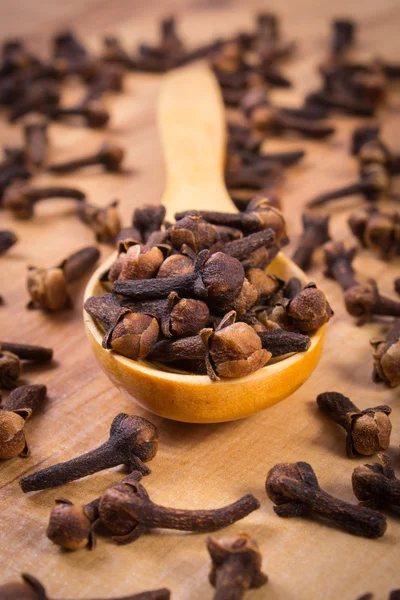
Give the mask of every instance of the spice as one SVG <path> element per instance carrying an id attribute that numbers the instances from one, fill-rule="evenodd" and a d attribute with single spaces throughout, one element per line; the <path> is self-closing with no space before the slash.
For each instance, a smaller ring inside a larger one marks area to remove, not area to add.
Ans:
<path id="1" fill-rule="evenodd" d="M 366 507 L 355 506 L 332 496 L 323 491 L 319 486 L 318 481 L 310 464 L 304 462 L 282 463 L 276 465 L 269 471 L 266 481 L 266 489 L 268 497 L 275 503 L 274 510 L 279 517 L 315 516 L 322 517 L 323 521 L 327 521 L 352 534 L 370 538 L 377 538 L 382 536 L 386 529 L 386 518 L 377 511 Z"/>
<path id="2" fill-rule="evenodd" d="M 337 392 L 325 392 L 317 396 L 317 404 L 327 417 L 345 429 L 346 433 L 346 452 L 348 457 L 352 458 L 358 455 L 372 455 L 376 453 L 387 449 L 389 445 L 392 425 L 389 416 L 392 410 L 389 406 L 385 405 L 369 408 L 362 410 L 356 407 L 350 399 Z"/>
<path id="3" fill-rule="evenodd" d="M 39 346 L 25 344 L 21 344 L 12 342 L 0 341 L 0 350 L 13 353 L 17 356 L 22 360 L 26 360 L 31 361 L 38 363 L 46 363 L 51 361 L 53 357 L 53 350 L 50 348 Z"/>
<path id="4" fill-rule="evenodd" d="M 325 265 L 325 276 L 335 279 L 339 283 L 343 290 L 346 290 L 358 284 L 354 276 L 354 269 L 352 264 L 357 252 L 357 247 L 348 248 L 341 242 L 335 241 L 331 240 L 323 245 Z"/>
<path id="5" fill-rule="evenodd" d="M 79 203 L 77 209 L 77 213 L 80 219 L 94 231 L 97 242 L 114 244 L 121 229 L 121 221 L 118 209 L 117 210 L 118 202 L 119 201 L 115 200 L 105 207 L 101 208 L 85 202 Z"/>
<path id="6" fill-rule="evenodd" d="M 355 285 L 346 290 L 344 296 L 346 308 L 349 314 L 357 318 L 357 325 L 362 325 L 371 320 L 374 315 L 389 316 L 400 317 L 400 303 L 380 294 L 375 281 L 370 278 L 367 283 L 363 284 Z"/>
<path id="7" fill-rule="evenodd" d="M 64 162 L 50 164 L 47 166 L 47 170 L 52 173 L 64 174 L 69 173 L 84 167 L 99 165 L 103 167 L 105 171 L 114 172 L 121 172 L 121 166 L 124 156 L 124 150 L 118 145 L 105 142 L 95 154 Z"/>
<path id="8" fill-rule="evenodd" d="M 373 207 L 368 209 L 364 209 L 352 214 L 348 220 L 348 223 L 353 233 L 359 240 L 364 247 L 369 249 L 385 260 L 389 260 L 395 256 L 400 254 L 400 213 L 384 213 Z"/>
<path id="9" fill-rule="evenodd" d="M 31 178 L 33 173 L 24 166 L 14 165 L 9 167 L 6 171 L 0 173 L 0 205 L 3 206 L 4 204 L 4 196 L 6 191 L 10 185 L 14 182 L 19 182 L 21 183 Z"/>
<path id="10" fill-rule="evenodd" d="M 356 467 L 352 475 L 352 484 L 354 493 L 362 505 L 377 509 L 393 506 L 400 506 L 400 480 L 396 478 L 392 462 L 389 456 L 384 454 L 378 454 L 380 462 Z"/>
<path id="11" fill-rule="evenodd" d="M 81 277 L 92 268 L 99 258 L 100 254 L 97 248 L 92 246 L 88 246 L 74 253 L 62 261 L 58 266 L 47 269 L 43 268 L 29 267 L 28 272 L 27 286 L 31 299 L 28 304 L 28 308 L 40 308 L 46 310 L 55 311 L 63 309 L 71 306 L 71 301 L 68 293 L 67 284 L 75 281 Z"/>
<path id="12" fill-rule="evenodd" d="M 55 487 L 97 472 L 123 464 L 127 466 L 131 471 L 138 470 L 144 475 L 150 474 L 150 470 L 144 463 L 154 458 L 158 449 L 158 434 L 154 425 L 147 420 L 140 417 L 119 413 L 111 423 L 109 440 L 97 448 L 81 456 L 63 463 L 60 463 L 37 472 L 21 479 L 20 483 L 24 493 Z"/>
<path id="13" fill-rule="evenodd" d="M 21 369 L 21 363 L 19 358 L 14 354 L 10 352 L 0 350 L 0 388 L 7 389 L 14 389 L 17 385 L 17 381 L 19 377 Z"/>
<path id="14" fill-rule="evenodd" d="M 7 230 L 0 230 L 0 255 L 4 253 L 15 244 L 18 240 L 17 236 L 16 235 L 13 231 Z"/>
<path id="15" fill-rule="evenodd" d="M 161 506 L 152 502 L 143 486 L 135 481 L 124 484 L 124 489 L 111 488 L 100 498 L 99 513 L 101 521 L 111 533 L 114 540 L 120 543 L 126 543 L 135 540 L 148 530 L 156 528 L 198 532 L 214 531 L 225 527 L 243 518 L 260 507 L 259 501 L 251 494 L 242 497 L 234 503 L 218 509 L 200 510 L 190 510 L 169 508 Z"/>
<path id="16" fill-rule="evenodd" d="M 30 120 L 24 124 L 24 129 L 25 147 L 27 162 L 28 164 L 37 169 L 43 167 L 46 161 L 49 141 L 48 140 L 47 131 L 48 125 L 47 121 L 42 118 L 29 119 Z"/>
<path id="17" fill-rule="evenodd" d="M 10 112 L 9 113 L 9 122 L 14 123 L 26 115 L 32 112 L 44 112 L 53 106 L 59 104 L 60 96 L 59 86 L 54 82 L 41 80 L 32 82 L 24 91 L 18 99 L 13 104 Z"/>
<path id="18" fill-rule="evenodd" d="M 323 324 L 327 323 L 334 314 L 322 290 L 319 290 L 314 283 L 309 283 L 295 296 L 289 301 L 286 307 L 287 314 L 293 324 L 303 333 L 310 333 L 315 331 L 320 328 Z"/>
<path id="19" fill-rule="evenodd" d="M 306 270 L 310 267 L 314 251 L 330 239 L 328 228 L 329 224 L 329 216 L 325 216 L 314 215 L 310 213 L 304 213 L 302 216 L 303 232 L 298 241 L 297 247 L 296 248 L 292 255 L 292 259 L 302 270 Z"/>
<path id="20" fill-rule="evenodd" d="M 212 562 L 209 578 L 211 585 L 216 588 L 213 600 L 240 600 L 247 590 L 261 587 L 268 581 L 268 577 L 261 571 L 261 555 L 256 541 L 245 534 L 241 533 L 236 537 L 216 539 L 211 537 L 207 537 L 207 546 Z"/>
<path id="21" fill-rule="evenodd" d="M 377 382 L 383 381 L 390 386 L 393 387 L 400 385 L 400 321 L 398 318 L 391 326 L 385 339 L 375 338 L 371 339 L 370 342 L 373 348 L 374 369 L 373 374 L 373 379 Z"/>
<path id="22" fill-rule="evenodd" d="M 166 211 L 165 206 L 146 204 L 139 208 L 136 208 L 133 215 L 132 224 L 139 232 L 143 241 L 147 241 L 150 234 L 161 229 L 163 223 L 165 218 Z"/>
<path id="23" fill-rule="evenodd" d="M 46 532 L 46 536 L 55 544 L 63 548 L 71 550 L 77 550 L 86 547 L 90 550 L 94 549 L 96 545 L 96 538 L 94 534 L 93 528 L 99 517 L 98 509 L 100 501 L 100 496 L 89 503 L 82 506 L 75 505 L 68 500 L 62 499 L 56 499 L 56 505 L 51 512 Z M 124 483 L 131 481 L 140 481 L 142 476 L 139 471 L 134 471 L 112 488 L 120 489 L 124 489 Z"/>
<path id="24" fill-rule="evenodd" d="M 396 278 L 394 282 L 394 289 L 396 293 L 400 295 L 400 278 Z"/>
<path id="25" fill-rule="evenodd" d="M 100 99 L 85 102 L 85 104 L 78 104 L 77 106 L 61 107 L 62 106 L 52 107 L 47 114 L 52 119 L 59 120 L 82 119 L 88 127 L 95 129 L 100 129 L 106 126 L 110 119 L 110 115 Z"/>
<path id="26" fill-rule="evenodd" d="M 287 331 L 279 329 L 268 331 L 262 331 L 257 334 L 261 341 L 262 347 L 271 353 L 272 357 L 279 357 L 287 354 L 307 351 L 311 345 L 311 341 L 308 336 L 301 334 Z"/>
<path id="27" fill-rule="evenodd" d="M 340 57 L 354 45 L 354 41 L 356 25 L 355 22 L 349 19 L 334 19 L 332 23 L 333 30 L 332 49 L 332 54 L 335 56 Z"/>
<path id="28" fill-rule="evenodd" d="M 18 456 L 25 458 L 31 454 L 26 441 L 24 429 L 26 420 L 30 417 L 32 413 L 45 398 L 47 391 L 44 385 L 37 384 L 31 385 L 23 386 L 13 390 L 7 398 L 6 402 L 1 405 L 0 409 L 0 459 L 9 459 Z"/>
<path id="29" fill-rule="evenodd" d="M 293 131 L 304 136 L 309 138 L 320 139 L 331 136 L 335 131 L 335 128 L 322 122 L 296 117 L 278 109 L 267 105 L 263 105 L 255 108 L 250 115 L 250 122 L 253 127 L 264 134 L 278 134 L 287 131 Z"/>
<path id="30" fill-rule="evenodd" d="M 157 321 L 151 314 L 136 313 L 132 312 L 128 309 L 124 309 L 118 318 L 116 324 L 109 329 L 103 341 L 103 347 L 113 350 L 119 354 L 133 360 L 139 360 L 143 359 L 147 356 L 158 339 L 159 333 L 159 326 Z"/>
<path id="31" fill-rule="evenodd" d="M 111 293 L 107 293 L 102 295 L 90 297 L 85 301 L 84 306 L 85 311 L 105 330 L 107 330 L 116 324 L 118 318 L 121 312 L 121 306 L 115 295 Z"/>
<path id="32" fill-rule="evenodd" d="M 36 203 L 44 199 L 59 198 L 74 199 L 72 200 L 83 201 L 86 195 L 79 189 L 62 186 L 53 186 L 45 188 L 34 188 L 27 185 L 21 181 L 16 181 L 7 187 L 4 195 L 3 204 L 4 208 L 10 210 L 15 218 L 20 219 L 28 219 L 34 217 L 34 208 Z"/>
<path id="33" fill-rule="evenodd" d="M 22 573 L 21 577 L 24 583 L 11 583 L 0 585 L 0 600 L 56 600 L 49 597 L 40 581 L 30 574 Z M 110 598 L 108 600 L 170 600 L 170 591 L 164 587 L 160 589 L 149 591 L 127 596 Z"/>
<path id="34" fill-rule="evenodd" d="M 162 264 L 164 259 L 164 255 L 162 251 L 159 247 L 152 247 L 135 243 L 128 240 L 124 243 L 120 244 L 120 252 L 117 259 L 110 269 L 108 276 L 109 281 L 124 280 L 143 280 L 152 278 L 157 274 L 158 270 Z"/>

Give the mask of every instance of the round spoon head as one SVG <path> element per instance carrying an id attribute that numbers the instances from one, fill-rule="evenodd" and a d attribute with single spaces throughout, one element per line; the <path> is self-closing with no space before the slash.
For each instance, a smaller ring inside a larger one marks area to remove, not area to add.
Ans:
<path id="1" fill-rule="evenodd" d="M 242 378 L 212 382 L 207 376 L 191 375 L 158 369 L 145 361 L 134 361 L 117 354 L 102 347 L 103 334 L 89 315 L 85 311 L 84 316 L 85 328 L 93 351 L 104 372 L 123 394 L 150 412 L 174 420 L 193 423 L 210 423 L 236 420 L 250 415 L 266 408 L 288 397 L 306 381 L 317 365 L 322 352 L 326 326 L 321 327 L 311 338 L 311 346 L 306 352 L 296 354 L 273 364 L 269 364 L 253 374 Z M 304 284 L 308 281 L 302 271 L 280 252 L 267 270 L 281 278 L 298 277 Z M 116 259 L 114 254 L 101 265 L 93 275 L 86 288 L 85 299 L 105 292 L 98 280 Z"/>

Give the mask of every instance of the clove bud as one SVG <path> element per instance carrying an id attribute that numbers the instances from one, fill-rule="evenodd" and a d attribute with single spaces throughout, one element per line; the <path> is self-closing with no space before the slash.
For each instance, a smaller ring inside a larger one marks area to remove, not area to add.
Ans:
<path id="1" fill-rule="evenodd" d="M 357 498 L 363 506 L 367 506 L 371 508 L 378 509 L 393 506 L 400 506 L 400 480 L 396 478 L 392 462 L 389 456 L 380 453 L 378 456 L 380 462 L 372 465 L 368 464 L 356 467 L 352 475 L 352 481 L 353 491 Z"/>
<path id="2" fill-rule="evenodd" d="M 400 319 L 396 319 L 391 327 L 385 339 L 373 338 L 370 342 L 373 348 L 374 369 L 373 378 L 376 382 L 383 381 L 390 386 L 393 387 L 400 385 Z"/>

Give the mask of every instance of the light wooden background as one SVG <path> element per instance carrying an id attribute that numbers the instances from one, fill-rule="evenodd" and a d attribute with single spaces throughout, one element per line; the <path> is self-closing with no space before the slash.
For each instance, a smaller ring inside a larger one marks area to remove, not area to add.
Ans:
<path id="1" fill-rule="evenodd" d="M 128 546 L 118 547 L 107 539 L 100 539 L 96 551 L 63 552 L 48 541 L 44 534 L 49 512 L 57 495 L 84 504 L 122 478 L 118 468 L 55 490 L 24 496 L 17 485 L 20 476 L 90 449 L 107 438 L 110 421 L 119 411 L 136 412 L 152 419 L 160 431 L 160 449 L 145 484 L 154 501 L 179 507 L 218 507 L 252 491 L 262 502 L 261 510 L 223 532 L 223 536 L 245 530 L 258 540 L 270 580 L 266 587 L 249 593 L 249 598 L 277 600 L 353 600 L 363 593 L 374 592 L 376 600 L 384 600 L 389 590 L 400 585 L 400 518 L 390 516 L 386 535 L 378 541 L 360 539 L 311 521 L 278 519 L 263 489 L 267 472 L 276 462 L 304 460 L 312 464 L 324 489 L 354 503 L 350 480 L 353 468 L 364 460 L 344 457 L 344 433 L 317 413 L 314 397 L 321 391 L 336 390 L 347 394 L 362 408 L 388 402 L 393 408 L 393 433 L 390 453 L 400 474 L 400 392 L 372 383 L 369 338 L 384 330 L 382 322 L 357 328 L 344 310 L 339 286 L 321 276 L 321 259 L 309 276 L 323 286 L 336 313 L 329 326 L 326 347 L 320 366 L 304 387 L 283 403 L 244 421 L 221 425 L 197 426 L 168 422 L 144 413 L 125 399 L 99 370 L 85 338 L 81 310 L 84 282 L 75 286 L 75 310 L 52 316 L 26 310 L 26 265 L 50 266 L 93 239 L 91 233 L 75 218 L 68 202 L 40 204 L 33 221 L 17 223 L 1 212 L 1 227 L 14 227 L 22 240 L 0 261 L 0 290 L 8 304 L 0 309 L 0 339 L 43 344 L 55 348 L 54 368 L 24 370 L 24 380 L 48 384 L 49 402 L 26 426 L 33 456 L 25 460 L 17 459 L 0 464 L 1 525 L 0 534 L 1 581 L 9 581 L 25 570 L 41 578 L 51 595 L 60 598 L 112 597 L 168 585 L 175 600 L 198 600 L 213 597 L 207 578 L 209 562 L 204 535 L 151 534 Z M 168 5 L 158 0 L 72 0 L 68 2 L 7 0 L 1 2 L 0 36 L 23 35 L 41 52 L 56 28 L 72 26 L 95 47 L 101 33 L 119 33 L 131 49 L 136 42 L 154 38 L 156 20 L 167 12 L 179 14 L 181 32 L 194 44 L 250 25 L 253 9 L 277 10 L 283 19 L 285 34 L 300 41 L 298 56 L 283 69 L 296 83 L 294 90 L 272 92 L 274 100 L 294 105 L 318 84 L 314 66 L 325 56 L 331 16 L 359 16 L 359 55 L 379 54 L 392 60 L 399 59 L 400 3 L 396 0 L 352 2 L 302 1 L 169 0 Z M 161 77 L 131 74 L 126 78 L 126 93 L 109 101 L 113 117 L 107 136 L 126 145 L 128 166 L 135 170 L 135 175 L 101 175 L 94 171 L 66 177 L 61 181 L 86 189 L 94 203 L 104 204 L 117 197 L 127 225 L 134 207 L 144 202 L 158 202 L 164 186 L 162 155 L 156 130 L 155 109 Z M 358 120 L 337 117 L 337 133 L 329 142 L 317 143 L 292 140 L 268 144 L 269 149 L 306 147 L 307 159 L 289 172 L 283 195 L 292 240 L 298 235 L 301 208 L 311 195 L 354 179 L 357 164 L 348 155 L 349 135 Z M 97 148 L 105 134 L 56 124 L 50 130 L 53 159 L 61 159 Z M 391 294 L 393 277 L 399 274 L 399 260 L 387 265 L 363 250 L 354 263 L 365 275 L 377 277 L 381 290 Z M 400 94 L 394 91 L 380 117 L 385 140 L 400 152 Z M 346 219 L 350 210 L 334 210 L 331 229 L 335 239 L 349 239 Z M 20 128 L 0 125 L 0 144 L 18 143 Z M 80 93 L 71 88 L 65 97 L 71 100 Z M 40 175 L 35 182 L 43 185 L 52 179 Z M 102 247 L 103 258 L 111 249 Z"/>

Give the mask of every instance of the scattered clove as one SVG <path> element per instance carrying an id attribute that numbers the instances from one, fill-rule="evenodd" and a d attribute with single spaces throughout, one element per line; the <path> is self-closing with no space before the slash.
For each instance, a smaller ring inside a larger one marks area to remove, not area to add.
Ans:
<path id="1" fill-rule="evenodd" d="M 50 348 L 39 346 L 25 344 L 21 344 L 12 342 L 0 341 L 0 351 L 10 352 L 19 357 L 19 359 L 31 361 L 37 363 L 46 363 L 51 361 L 53 357 L 53 350 Z"/>
<path id="2" fill-rule="evenodd" d="M 392 462 L 389 456 L 384 454 L 378 454 L 379 462 L 371 465 L 368 464 L 356 467 L 352 475 L 352 481 L 353 491 L 362 506 L 378 509 L 394 506 L 400 506 L 400 480 L 396 478 Z"/>
<path id="3" fill-rule="evenodd" d="M 309 283 L 301 291 L 288 301 L 286 308 L 287 314 L 293 324 L 303 333 L 310 333 L 315 331 L 330 320 L 334 314 L 322 290 L 318 289 L 314 283 Z"/>
<path id="4" fill-rule="evenodd" d="M 400 278 L 396 278 L 394 282 L 394 289 L 396 293 L 400 295 Z"/>
<path id="5" fill-rule="evenodd" d="M 18 456 L 25 458 L 31 454 L 26 441 L 24 429 L 26 420 L 30 417 L 32 413 L 44 399 L 47 393 L 46 386 L 38 384 L 19 387 L 12 391 L 5 402 L 0 406 L 0 459 L 9 459 Z"/>
<path id="6" fill-rule="evenodd" d="M 85 198 L 85 194 L 79 189 L 62 186 L 53 186 L 45 188 L 34 188 L 27 185 L 21 181 L 17 181 L 8 186 L 4 194 L 3 204 L 4 208 L 10 210 L 15 218 L 20 219 L 28 219 L 34 217 L 34 208 L 36 203 L 44 199 L 57 198 L 64 198 L 76 200 L 81 203 Z"/>
<path id="7" fill-rule="evenodd" d="M 315 250 L 330 240 L 330 237 L 328 229 L 329 223 L 329 216 L 321 216 L 308 213 L 302 214 L 303 232 L 299 239 L 297 247 L 292 255 L 292 259 L 302 270 L 306 270 L 310 267 L 313 255 Z"/>
<path id="8" fill-rule="evenodd" d="M 158 433 L 154 425 L 144 418 L 123 413 L 119 413 L 111 423 L 109 440 L 94 450 L 76 458 L 44 469 L 21 479 L 20 484 L 24 493 L 55 487 L 103 470 L 125 464 L 131 471 L 138 470 L 144 475 L 150 474 L 150 470 L 144 463 L 154 458 L 158 449 Z"/>
<path id="9" fill-rule="evenodd" d="M 21 362 L 19 358 L 14 354 L 10 352 L 0 350 L 0 388 L 13 390 L 17 385 L 17 381 L 19 377 L 21 370 Z"/>
<path id="10" fill-rule="evenodd" d="M 124 151 L 121 146 L 105 142 L 100 148 L 99 151 L 92 155 L 82 157 L 77 159 L 64 162 L 49 164 L 46 169 L 51 173 L 66 174 L 88 166 L 101 165 L 105 171 L 112 172 L 121 172 L 121 166 L 124 156 Z"/>
<path id="11" fill-rule="evenodd" d="M 97 243 L 105 243 L 114 244 L 121 229 L 121 221 L 118 209 L 117 210 L 118 202 L 119 201 L 115 200 L 105 207 L 101 208 L 85 202 L 79 203 L 77 207 L 77 213 L 80 219 L 94 231 Z"/>
<path id="12" fill-rule="evenodd" d="M 100 254 L 97 248 L 93 246 L 88 246 L 74 253 L 62 261 L 58 266 L 46 269 L 44 268 L 28 267 L 27 288 L 32 300 L 28 303 L 28 308 L 40 308 L 45 310 L 54 311 L 60 310 L 71 306 L 71 301 L 68 293 L 67 284 L 71 283 L 77 280 L 90 270 L 100 257 Z"/>
<path id="13" fill-rule="evenodd" d="M 18 240 L 17 236 L 16 235 L 13 231 L 7 230 L 0 230 L 0 255 L 4 253 L 15 244 Z"/>
<path id="14" fill-rule="evenodd" d="M 352 264 L 357 251 L 358 250 L 354 247 L 347 249 L 342 242 L 335 241 L 331 240 L 324 244 L 323 248 L 324 252 L 325 266 L 325 276 L 335 279 L 340 285 L 344 291 L 358 284 L 354 276 L 354 270 Z"/>
<path id="15" fill-rule="evenodd" d="M 388 260 L 395 256 L 400 256 L 400 213 L 387 213 L 381 212 L 378 208 L 372 207 L 367 209 L 362 209 L 351 215 L 348 221 L 349 226 L 353 233 L 359 240 L 364 247 L 370 249 L 383 259 Z"/>
<path id="16" fill-rule="evenodd" d="M 338 424 L 346 430 L 346 452 L 348 457 L 352 458 L 358 455 L 364 455 L 368 456 L 387 449 L 389 445 L 392 426 L 389 417 L 392 410 L 389 406 L 385 405 L 369 408 L 362 410 L 356 407 L 350 399 L 337 392 L 327 392 L 317 395 L 317 405 L 328 418 Z"/>
<path id="17" fill-rule="evenodd" d="M 258 588 L 267 583 L 268 578 L 261 570 L 261 555 L 256 541 L 245 534 L 241 533 L 237 537 L 216 539 L 211 537 L 207 537 L 207 546 L 212 562 L 209 578 L 211 585 L 216 588 L 213 600 L 241 600 L 248 589 Z"/>
<path id="18" fill-rule="evenodd" d="M 373 374 L 373 379 L 377 382 L 383 381 L 390 386 L 393 387 L 400 385 L 400 319 L 396 319 L 391 326 L 385 339 L 373 338 L 370 342 L 373 348 L 374 369 Z"/>
<path id="19" fill-rule="evenodd" d="M 234 503 L 218 509 L 200 510 L 191 510 L 167 508 L 154 503 L 150 499 L 146 490 L 140 483 L 131 481 L 124 484 L 123 489 L 111 488 L 100 498 L 99 513 L 101 521 L 111 533 L 114 540 L 120 543 L 126 543 L 136 540 L 147 531 L 156 528 L 198 532 L 217 531 L 241 519 L 260 507 L 259 501 L 251 494 L 242 497 Z"/>
<path id="20" fill-rule="evenodd" d="M 46 536 L 55 544 L 63 548 L 70 550 L 77 550 L 86 547 L 90 550 L 94 549 L 96 545 L 96 538 L 93 531 L 93 527 L 99 518 L 99 514 L 98 510 L 101 496 L 82 506 L 75 505 L 68 500 L 62 499 L 56 499 L 56 505 L 51 512 L 46 532 Z M 124 489 L 124 485 L 130 481 L 140 481 L 143 475 L 138 471 L 134 471 L 113 487 L 117 489 Z"/>
<path id="21" fill-rule="evenodd" d="M 106 126 L 110 119 L 110 115 L 100 99 L 87 101 L 83 104 L 80 104 L 76 106 L 64 107 L 59 106 L 53 107 L 48 111 L 49 118 L 57 120 L 65 120 L 78 119 L 83 120 L 88 127 L 95 129 L 100 129 Z"/>
<path id="22" fill-rule="evenodd" d="M 356 506 L 343 501 L 328 494 L 320 488 L 315 474 L 311 466 L 305 462 L 298 462 L 294 463 L 281 463 L 276 465 L 269 471 L 266 481 L 266 489 L 268 497 L 275 503 L 274 510 L 279 517 L 293 517 L 313 515 L 320 516 L 323 520 L 327 521 L 352 534 L 369 538 L 377 538 L 382 536 L 386 529 L 386 518 L 377 511 L 366 507 Z"/>
<path id="23" fill-rule="evenodd" d="M 49 143 L 47 134 L 48 122 L 42 118 L 32 118 L 24 124 L 24 133 L 26 157 L 28 166 L 31 166 L 36 169 L 43 167 L 47 159 L 48 145 Z"/>
<path id="24" fill-rule="evenodd" d="M 385 296 L 381 296 L 377 287 L 376 283 L 373 279 L 369 279 L 367 283 L 355 285 L 347 289 L 344 294 L 345 305 L 349 314 L 357 318 L 357 325 L 362 325 L 371 320 L 374 315 L 400 317 L 400 302 L 397 302 Z"/>
<path id="25" fill-rule="evenodd" d="M 44 587 L 38 579 L 27 573 L 21 573 L 22 583 L 13 582 L 0 586 L 0 600 L 55 600 L 48 596 Z M 118 598 L 113 598 L 108 600 L 170 600 L 170 592 L 167 588 L 162 588 L 157 590 L 148 591 Z"/>

